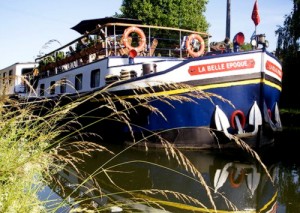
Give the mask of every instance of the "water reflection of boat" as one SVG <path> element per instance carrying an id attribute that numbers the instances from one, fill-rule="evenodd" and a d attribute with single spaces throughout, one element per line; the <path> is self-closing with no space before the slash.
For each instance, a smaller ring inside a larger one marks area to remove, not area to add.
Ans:
<path id="1" fill-rule="evenodd" d="M 184 165 L 180 165 L 174 160 L 168 160 L 164 153 L 156 150 L 155 152 L 145 152 L 137 150 L 127 152 L 126 157 L 121 157 L 116 161 L 107 166 L 112 170 L 119 171 L 109 173 L 110 179 L 105 175 L 98 175 L 96 178 L 100 185 L 103 194 L 100 199 L 92 201 L 99 207 L 112 199 L 128 199 L 132 196 L 158 203 L 167 210 L 173 212 L 183 212 L 187 211 L 204 212 L 214 212 L 214 207 L 205 189 L 199 179 L 184 169 Z M 222 155 L 209 152 L 198 152 L 192 151 L 185 153 L 188 158 L 194 165 L 196 169 L 200 172 L 208 187 L 215 205 L 218 212 L 276 212 L 277 198 L 276 176 L 277 172 L 277 168 L 275 164 L 268 166 L 268 171 L 275 183 L 273 183 L 259 163 L 245 158 L 242 159 L 232 155 Z M 103 156 L 95 156 L 91 161 L 87 160 L 84 166 L 86 172 L 90 173 L 96 170 L 103 162 Z M 65 185 L 74 186 L 73 180 L 77 185 L 78 181 L 71 173 L 60 173 L 59 175 L 66 181 Z M 107 199 L 105 193 L 118 192 L 121 188 L 132 192 L 130 196 L 126 195 Z M 176 196 L 171 192 L 178 192 L 190 197 L 199 201 L 199 203 L 195 203 L 187 200 L 183 201 Z M 155 193 L 144 193 L 147 189 L 151 190 L 155 190 Z M 122 166 L 113 167 L 120 163 Z M 158 193 L 161 189 L 164 193 Z M 80 195 L 84 192 L 76 192 Z M 169 195 L 166 198 L 165 193 Z"/>
<path id="2" fill-rule="evenodd" d="M 270 210 L 274 210 L 276 213 L 276 202 L 277 192 L 272 182 L 266 175 L 264 175 L 265 172 L 260 169 L 258 165 L 246 163 L 236 162 L 229 162 L 225 164 L 217 166 L 212 166 L 211 175 L 214 174 L 213 178 L 213 182 L 214 192 L 218 192 L 226 195 L 229 200 L 235 200 L 234 205 L 240 210 L 246 210 L 254 212 L 270 212 Z M 271 172 L 274 180 L 274 168 L 270 168 L 270 172 Z M 223 203 L 224 207 L 222 208 L 227 208 Z"/>
<path id="3" fill-rule="evenodd" d="M 68 167 L 64 170 L 60 171 L 57 175 L 57 179 L 56 184 L 50 185 L 50 188 L 47 187 L 42 193 L 47 195 L 48 194 L 52 196 L 43 196 L 44 199 L 55 199 L 51 201 L 46 203 L 46 207 L 53 209 L 58 209 L 54 212 L 70 212 L 72 209 L 77 208 L 77 213 L 79 209 L 84 209 L 88 212 L 97 209 L 103 209 L 100 211 L 109 212 L 124 212 L 121 203 L 127 207 L 125 208 L 138 210 L 140 212 L 162 212 L 166 213 L 167 212 L 160 209 L 145 205 L 134 202 L 125 196 L 120 195 L 117 195 L 120 193 L 116 193 L 107 190 L 101 186 L 98 185 L 98 183 L 91 179 L 85 180 L 78 178 L 78 174 L 76 170 L 71 168 L 72 167 Z M 58 194 L 60 197 L 56 198 Z"/>

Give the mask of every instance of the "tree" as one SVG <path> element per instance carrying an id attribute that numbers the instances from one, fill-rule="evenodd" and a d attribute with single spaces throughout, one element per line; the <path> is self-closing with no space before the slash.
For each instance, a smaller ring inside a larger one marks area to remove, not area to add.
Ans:
<path id="1" fill-rule="evenodd" d="M 285 107 L 299 108 L 300 106 L 299 101 L 300 97 L 300 93 L 295 93 L 295 91 L 299 91 L 299 84 L 300 74 L 297 69 L 297 67 L 300 67 L 299 41 L 300 35 L 300 0 L 294 0 L 294 6 L 291 13 L 285 17 L 284 26 L 279 26 L 275 33 L 278 37 L 277 41 L 276 56 L 282 60 L 283 68 L 283 89 L 282 96 L 281 105 Z"/>
<path id="2" fill-rule="evenodd" d="M 293 9 L 291 13 L 285 17 L 284 26 L 278 26 L 278 28 L 275 33 L 278 35 L 277 48 L 276 53 L 279 54 L 282 52 L 289 51 L 294 53 L 298 51 L 299 47 L 300 27 L 300 1 L 298 0 L 292 0 L 294 1 L 294 5 Z"/>
<path id="3" fill-rule="evenodd" d="M 245 42 L 242 46 L 241 44 L 241 49 L 245 51 L 252 50 L 252 45 L 249 43 Z"/>
<path id="4" fill-rule="evenodd" d="M 203 14 L 206 10 L 206 5 L 209 0 L 123 0 L 120 10 L 123 13 L 119 14 L 115 14 L 119 17 L 138 19 L 143 21 L 144 24 L 155 25 L 160 25 L 170 27 L 178 27 L 198 31 L 207 32 L 209 24 Z"/>

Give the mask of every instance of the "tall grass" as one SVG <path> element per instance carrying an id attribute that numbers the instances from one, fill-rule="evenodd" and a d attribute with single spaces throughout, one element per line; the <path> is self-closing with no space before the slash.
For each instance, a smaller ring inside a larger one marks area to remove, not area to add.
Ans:
<path id="1" fill-rule="evenodd" d="M 21 108 L 6 108 L 3 103 L 16 106 L 14 102 L 9 100 L 5 100 L 1 102 L 0 121 L 0 180 L 0 212 L 39 212 L 43 211 L 43 206 L 36 195 L 40 185 L 46 184 L 43 174 L 49 175 L 49 165 L 51 165 L 53 160 L 48 154 L 52 152 L 45 152 L 51 140 L 52 140 L 59 134 L 59 130 L 55 130 L 51 134 L 49 126 L 52 122 L 44 122 L 41 117 L 33 115 L 31 107 Z"/>
<path id="2" fill-rule="evenodd" d="M 186 102 L 194 102 L 194 98 L 206 98 L 211 100 L 212 96 L 225 100 L 218 96 L 200 91 L 185 85 L 176 85 L 170 84 L 161 87 L 166 91 L 175 87 L 184 91 L 191 91 L 190 96 L 170 95 L 165 96 L 155 93 L 151 90 L 139 89 L 133 97 L 135 104 L 124 99 L 107 93 L 106 88 L 87 97 L 82 97 L 66 105 L 61 105 L 61 99 L 52 104 L 51 110 L 47 108 L 50 100 L 21 104 L 2 96 L 0 112 L 0 212 L 56 212 L 60 207 L 68 206 L 70 212 L 86 212 L 111 211 L 115 208 L 120 207 L 129 211 L 133 211 L 139 203 L 157 209 L 165 210 L 164 206 L 159 202 L 140 195 L 161 194 L 167 201 L 169 196 L 177 197 L 178 202 L 183 202 L 188 205 L 199 206 L 206 208 L 202 202 L 192 197 L 175 191 L 156 189 L 144 189 L 133 191 L 128 191 L 119 187 L 110 177 L 110 173 L 117 167 L 127 164 L 141 163 L 137 161 L 126 162 L 113 166 L 108 166 L 109 162 L 126 152 L 130 146 L 125 149 L 120 153 L 115 154 L 102 145 L 84 140 L 88 136 L 101 136 L 94 133 L 90 133 L 85 131 L 88 126 L 103 122 L 107 119 L 112 119 L 125 124 L 131 129 L 132 127 L 128 112 L 139 107 L 144 107 L 164 117 L 160 111 L 149 104 L 154 98 L 172 106 L 171 101 Z M 206 184 L 201 174 L 187 158 L 170 142 L 160 138 L 165 153 L 171 161 L 175 161 L 184 167 L 186 171 L 191 172 L 196 180 L 205 188 L 213 209 L 217 212 L 211 193 L 212 189 Z M 99 101 L 103 102 L 96 110 L 109 109 L 110 113 L 105 117 L 96 117 L 95 121 L 86 126 L 82 126 L 77 120 L 89 115 L 91 111 L 77 115 L 73 113 L 74 109 L 90 101 Z M 100 154 L 104 152 L 112 154 L 105 164 L 100 165 L 98 169 L 90 174 L 83 174 L 76 165 L 83 162 L 86 157 L 91 157 L 95 153 Z M 54 183 L 66 194 L 66 199 L 61 201 L 52 200 L 42 201 L 36 196 L 44 187 Z M 67 191 L 63 183 L 54 175 L 64 170 L 76 174 L 81 182 L 74 186 L 71 192 Z M 111 194 L 105 192 L 95 178 L 98 174 L 104 174 L 120 192 Z M 74 195 L 84 188 L 85 195 L 90 195 L 88 199 L 109 198 L 110 202 L 104 206 L 96 207 L 80 195 Z M 237 138 L 236 143 L 259 160 L 259 156 L 244 143 Z M 114 198 L 121 195 L 130 197 L 129 201 L 122 201 Z M 228 200 L 228 205 L 233 209 L 237 208 Z M 136 140 L 132 134 L 134 145 L 141 142 Z M 117 107 L 117 103 L 123 105 L 121 110 Z M 68 198 L 75 197 L 70 204 Z M 157 163 L 156 166 L 163 167 Z M 139 95 L 142 91 L 143 95 Z"/>
<path id="3" fill-rule="evenodd" d="M 66 138 L 60 139 L 62 134 L 69 134 L 74 126 L 69 124 L 76 124 L 76 120 L 72 120 L 68 123 L 61 125 L 61 121 L 71 115 L 71 109 L 75 106 L 56 107 L 45 114 L 41 115 L 39 113 L 41 109 L 45 110 L 40 103 L 36 104 L 20 105 L 20 103 L 2 96 L 0 111 L 0 212 L 42 212 L 47 210 L 43 207 L 45 203 L 41 202 L 37 196 L 37 192 L 52 181 L 53 175 L 67 164 L 71 165 L 81 159 L 70 153 L 63 155 L 58 154 Z M 71 146 L 79 148 L 79 153 L 83 155 L 88 155 L 90 150 L 96 150 L 101 151 L 106 149 L 97 144 L 82 141 L 78 142 L 67 143 Z"/>

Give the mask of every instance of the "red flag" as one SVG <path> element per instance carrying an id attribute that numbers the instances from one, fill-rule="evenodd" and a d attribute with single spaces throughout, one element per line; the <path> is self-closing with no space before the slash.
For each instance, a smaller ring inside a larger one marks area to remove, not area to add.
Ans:
<path id="1" fill-rule="evenodd" d="M 253 8 L 252 15 L 252 19 L 254 22 L 255 26 L 257 26 L 260 22 L 260 17 L 258 11 L 258 5 L 257 0 L 256 0 Z"/>

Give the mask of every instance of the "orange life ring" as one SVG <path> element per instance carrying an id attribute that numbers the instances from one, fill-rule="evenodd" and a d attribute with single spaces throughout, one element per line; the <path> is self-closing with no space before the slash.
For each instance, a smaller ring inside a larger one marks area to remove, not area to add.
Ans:
<path id="1" fill-rule="evenodd" d="M 124 46 L 129 49 L 129 51 L 133 49 L 137 51 L 138 52 L 140 52 L 144 50 L 146 42 L 146 38 L 144 33 L 141 29 L 137 27 L 132 26 L 125 29 L 122 37 Z M 131 33 L 133 33 L 133 32 L 137 33 L 139 35 L 140 39 L 139 46 L 137 47 L 133 47 L 129 44 L 128 40 L 129 42 L 128 38 Z"/>
<path id="2" fill-rule="evenodd" d="M 189 54 L 190 55 L 193 57 L 197 57 L 201 56 L 204 52 L 204 50 L 205 44 L 203 39 L 200 35 L 196 34 L 190 34 L 186 40 L 186 47 Z M 200 45 L 200 50 L 196 52 L 193 51 L 193 48 L 191 48 L 191 43 L 193 40 L 194 39 L 195 39 L 199 41 Z"/>
<path id="3" fill-rule="evenodd" d="M 231 116 L 230 122 L 232 127 L 235 129 L 237 128 L 235 122 L 235 116 L 238 116 L 240 120 L 242 128 L 244 128 L 246 123 L 246 119 L 244 114 L 241 110 L 237 110 L 233 112 Z"/>
<path id="4" fill-rule="evenodd" d="M 229 175 L 230 185 L 234 188 L 238 188 L 242 183 L 245 177 L 245 171 L 243 168 L 238 175 L 238 176 L 236 179 L 235 176 L 236 170 L 235 169 L 231 169 L 229 173 Z"/>

